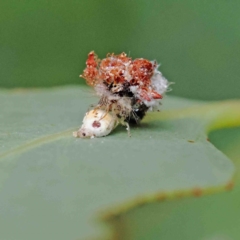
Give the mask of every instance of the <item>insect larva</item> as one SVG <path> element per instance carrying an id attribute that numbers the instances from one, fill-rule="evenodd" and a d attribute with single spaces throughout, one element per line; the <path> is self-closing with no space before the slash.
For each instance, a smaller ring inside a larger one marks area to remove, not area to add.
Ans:
<path id="1" fill-rule="evenodd" d="M 87 138 L 102 137 L 108 135 L 119 123 L 117 118 L 111 112 L 107 112 L 101 109 L 95 109 L 86 113 L 86 114 L 83 120 L 83 123 L 79 130 L 75 132 L 73 132 L 73 137 Z"/>
<path id="2" fill-rule="evenodd" d="M 93 51 L 88 54 L 88 58 L 86 62 L 86 68 L 81 76 L 86 80 L 87 84 L 94 88 L 100 99 L 95 108 L 87 113 L 83 120 L 83 124 L 79 130 L 73 133 L 73 136 L 83 138 L 90 137 L 100 137 L 108 135 L 119 123 L 127 127 L 128 134 L 130 137 L 130 130 L 129 123 L 139 123 L 148 111 L 158 110 L 158 108 L 165 92 L 167 91 L 170 84 L 162 75 L 158 68 L 159 66 L 156 61 L 150 61 L 146 59 L 140 58 L 133 60 L 124 53 L 118 55 L 108 54 L 106 58 L 99 60 L 96 54 Z"/>

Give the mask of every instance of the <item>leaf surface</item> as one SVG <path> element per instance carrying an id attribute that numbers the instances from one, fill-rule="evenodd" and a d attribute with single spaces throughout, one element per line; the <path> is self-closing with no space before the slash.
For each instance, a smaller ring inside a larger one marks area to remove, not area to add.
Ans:
<path id="1" fill-rule="evenodd" d="M 87 109 L 92 103 L 96 103 L 97 99 L 89 94 L 86 89 L 72 86 L 52 89 L 12 91 L 0 90 L 0 107 L 1 111 L 0 122 L 0 189 L 1 193 L 0 204 L 1 213 L 0 224 L 0 233 L 1 239 L 42 239 L 84 239 L 90 237 L 111 237 L 111 232 L 109 228 L 94 221 L 98 213 L 103 211 L 112 216 L 117 216 L 141 204 L 157 201 L 163 191 L 169 198 L 173 192 L 180 191 L 198 194 L 199 190 L 203 191 L 207 189 L 223 189 L 231 180 L 235 170 L 231 161 L 207 140 L 207 130 L 240 125 L 239 101 L 232 101 L 213 103 L 199 102 L 173 97 L 165 97 L 162 112 L 149 113 L 140 126 L 132 127 L 132 137 L 128 138 L 125 128 L 120 126 L 110 135 L 104 138 L 90 139 L 76 139 L 72 137 L 72 132 L 78 128 Z"/>
<path id="2" fill-rule="evenodd" d="M 240 178 L 240 127 L 221 129 L 209 133 L 210 141 L 232 159 L 236 168 L 236 173 L 234 177 L 234 188 L 230 185 L 227 186 L 230 191 L 226 191 L 198 198 L 191 196 L 184 198 L 184 194 L 174 193 L 175 197 L 168 199 L 164 199 L 160 202 L 153 202 L 141 207 L 139 206 L 119 216 L 114 222 L 114 227 L 117 238 L 126 240 L 161 239 L 170 240 L 174 239 L 183 240 L 236 240 L 240 239 L 239 230 L 240 212 L 239 208 L 240 190 L 240 186 L 239 182 Z"/>

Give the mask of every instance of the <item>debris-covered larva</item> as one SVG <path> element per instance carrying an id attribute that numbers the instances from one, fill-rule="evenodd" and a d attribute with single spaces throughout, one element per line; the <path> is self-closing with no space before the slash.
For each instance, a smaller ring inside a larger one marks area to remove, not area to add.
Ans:
<path id="1" fill-rule="evenodd" d="M 87 112 L 82 125 L 78 131 L 73 133 L 73 137 L 79 137 L 83 138 L 90 137 L 100 137 L 108 135 L 119 123 L 126 126 L 129 137 L 130 135 L 130 129 L 129 124 L 134 123 L 139 123 L 146 113 L 148 111 L 158 110 L 163 94 L 167 91 L 170 84 L 162 75 L 158 68 L 159 66 L 156 61 L 150 61 L 146 59 L 140 58 L 133 60 L 124 53 L 118 55 L 108 54 L 106 58 L 99 60 L 93 51 L 88 54 L 88 58 L 86 62 L 87 67 L 85 69 L 81 77 L 85 79 L 88 85 L 93 86 L 100 99 L 94 109 Z"/>

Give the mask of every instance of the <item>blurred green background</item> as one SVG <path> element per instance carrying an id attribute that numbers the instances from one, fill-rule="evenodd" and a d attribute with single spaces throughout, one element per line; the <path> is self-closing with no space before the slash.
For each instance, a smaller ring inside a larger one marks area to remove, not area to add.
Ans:
<path id="1" fill-rule="evenodd" d="M 160 69 L 169 81 L 174 82 L 173 90 L 170 94 L 194 99 L 217 100 L 233 98 L 240 98 L 240 30 L 240 1 L 234 0 L 230 1 L 222 0 L 215 1 L 197 0 L 157 0 L 124 0 L 120 1 L 102 0 L 34 0 L 0 0 L 0 88 L 46 87 L 70 84 L 85 84 L 85 80 L 78 78 L 85 67 L 85 63 L 88 53 L 93 49 L 101 59 L 109 52 L 120 53 L 124 51 L 134 58 L 141 57 L 157 60 L 161 65 Z M 186 216 L 190 216 L 188 222 L 195 224 L 193 228 L 187 229 L 186 233 L 201 234 L 219 230 L 223 231 L 225 226 L 227 236 L 238 239 L 240 235 L 231 229 L 238 229 L 239 221 L 239 202 L 240 190 L 238 177 L 236 181 L 237 186 L 231 195 L 226 194 L 210 196 L 207 200 L 202 199 L 190 205 L 188 212 L 183 209 Z M 235 128 L 209 133 L 211 142 L 233 160 L 238 172 L 240 168 L 239 160 L 240 138 L 240 128 Z M 205 216 L 210 217 L 208 221 L 197 224 L 194 219 L 199 212 L 199 216 Z M 212 212 L 208 210 L 215 203 L 217 207 Z M 191 206 L 195 207 L 198 212 L 192 212 Z M 141 228 L 141 220 L 146 218 L 138 218 Z M 153 232 L 159 234 L 157 227 Z M 149 216 L 157 212 L 150 211 Z M 135 219 L 136 215 L 128 217 Z M 205 224 L 207 231 L 203 231 Z"/>
<path id="2" fill-rule="evenodd" d="M 232 1 L 220 0 L 216 1 L 190 0 L 175 1 L 171 0 L 161 0 L 157 1 L 151 0 L 130 0 L 126 1 L 96 0 L 37 0 L 33 1 L 27 0 L 0 0 L 0 7 L 1 11 L 0 18 L 0 87 L 10 88 L 15 87 L 44 87 L 68 84 L 85 84 L 83 79 L 79 79 L 79 75 L 83 70 L 88 52 L 94 49 L 101 59 L 109 52 L 119 53 L 124 52 L 129 53 L 133 58 L 140 57 L 155 59 L 162 64 L 160 69 L 169 81 L 176 83 L 171 94 L 190 98 L 212 100 L 240 97 L 240 83 L 239 79 L 240 73 L 240 33 L 239 29 L 240 23 L 240 1 Z"/>

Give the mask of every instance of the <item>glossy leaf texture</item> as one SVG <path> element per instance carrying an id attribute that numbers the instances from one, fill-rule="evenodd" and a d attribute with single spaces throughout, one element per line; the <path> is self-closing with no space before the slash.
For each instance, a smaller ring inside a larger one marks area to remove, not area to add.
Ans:
<path id="1" fill-rule="evenodd" d="M 174 199 L 182 197 L 186 207 L 193 197 L 212 193 L 230 188 L 235 170 L 233 163 L 220 151 L 213 146 L 208 140 L 207 134 L 210 130 L 236 126 L 240 125 L 240 102 L 236 100 L 210 103 L 194 101 L 173 97 L 165 97 L 161 112 L 149 113 L 140 125 L 132 128 L 132 138 L 128 137 L 125 128 L 120 126 L 110 135 L 104 138 L 88 139 L 76 139 L 72 137 L 72 131 L 76 130 L 81 124 L 82 119 L 89 106 L 97 102 L 97 98 L 90 94 L 87 88 L 73 86 L 38 90 L 0 90 L 0 97 L 0 189 L 1 193 L 0 204 L 0 233 L 1 239 L 33 239 L 37 240 L 56 239 L 60 240 L 73 239 L 101 238 L 106 239 L 146 239 L 147 234 L 155 234 L 159 226 L 163 229 L 168 229 L 171 225 L 165 227 L 166 222 L 161 225 L 161 217 L 170 209 Z M 144 219 L 144 208 L 151 208 L 150 213 L 155 213 L 155 225 L 147 226 L 144 231 L 145 222 L 139 222 L 134 219 Z M 143 235 L 137 234 L 140 225 Z M 95 221 L 103 218 L 108 221 Z M 127 216 L 134 213 L 139 215 Z"/>

